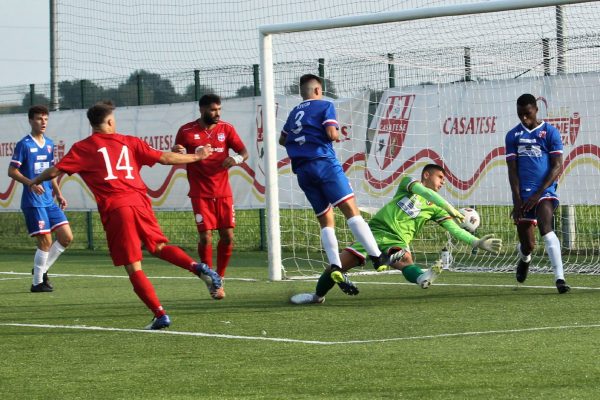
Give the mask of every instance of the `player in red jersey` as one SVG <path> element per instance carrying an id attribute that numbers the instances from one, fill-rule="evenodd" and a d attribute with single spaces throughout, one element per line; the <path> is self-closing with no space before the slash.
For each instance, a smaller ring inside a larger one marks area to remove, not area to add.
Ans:
<path id="1" fill-rule="evenodd" d="M 94 195 L 106 234 L 110 254 L 115 266 L 124 265 L 136 294 L 154 314 L 154 319 L 145 329 L 161 329 L 170 326 L 170 320 L 163 308 L 151 283 L 143 272 L 141 263 L 142 257 L 141 246 L 142 242 L 150 253 L 164 260 L 194 273 L 210 285 L 213 293 L 221 287 L 221 278 L 205 264 L 197 263 L 179 247 L 165 244 L 169 241 L 162 232 L 152 209 L 146 186 L 140 175 L 140 170 L 143 165 L 153 166 L 156 162 L 167 165 L 189 163 L 208 158 L 213 153 L 210 144 L 191 154 L 180 154 L 155 150 L 139 138 L 116 133 L 114 106 L 109 102 L 101 102 L 89 108 L 87 114 L 93 132 L 91 136 L 74 144 L 66 155 L 56 165 L 45 170 L 31 182 L 32 186 L 53 178 L 63 173 L 71 174 L 78 173 Z"/>
<path id="2" fill-rule="evenodd" d="M 241 164 L 248 158 L 248 153 L 243 143 L 232 125 L 220 120 L 221 110 L 221 98 L 214 94 L 206 94 L 199 99 L 200 118 L 181 126 L 177 134 L 172 151 L 182 153 L 192 153 L 203 146 L 211 145 L 214 153 L 210 158 L 187 165 L 187 175 L 190 188 L 188 195 L 191 201 L 199 234 L 198 253 L 202 261 L 212 267 L 212 230 L 219 230 L 219 240 L 217 250 L 217 273 L 223 278 L 233 249 L 233 230 L 235 226 L 235 216 L 232 193 L 229 181 L 228 169 L 233 166 Z M 222 287 L 217 295 L 221 298 L 226 296 Z M 230 149 L 237 154 L 230 156 Z"/>

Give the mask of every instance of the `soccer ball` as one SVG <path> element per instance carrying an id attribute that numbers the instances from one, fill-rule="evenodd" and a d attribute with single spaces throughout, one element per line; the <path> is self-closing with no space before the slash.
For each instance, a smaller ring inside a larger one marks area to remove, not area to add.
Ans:
<path id="1" fill-rule="evenodd" d="M 481 221 L 480 217 L 478 213 L 475 209 L 471 208 L 462 208 L 458 211 L 465 216 L 465 220 L 458 226 L 470 232 L 474 232 L 479 226 Z"/>

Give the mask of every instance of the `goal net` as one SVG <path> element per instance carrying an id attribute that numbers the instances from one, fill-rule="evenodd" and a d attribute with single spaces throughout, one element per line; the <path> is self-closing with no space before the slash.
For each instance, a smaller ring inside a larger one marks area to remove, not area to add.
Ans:
<path id="1" fill-rule="evenodd" d="M 440 257 L 442 247 L 451 250 L 453 269 L 507 271 L 515 268 L 517 235 L 510 216 L 512 203 L 505 160 L 504 143 L 505 133 L 518 124 L 515 101 L 522 93 L 531 93 L 538 99 L 539 117 L 558 127 L 564 143 L 564 170 L 559 181 L 560 208 L 556 211 L 555 230 L 560 238 L 566 272 L 600 272 L 600 150 L 597 137 L 600 126 L 600 4 L 595 2 L 543 1 L 493 1 L 308 22 L 262 26 L 263 109 L 268 196 L 270 263 L 274 279 L 279 279 L 279 268 L 283 268 L 283 278 L 318 274 L 328 262 L 321 249 L 318 223 L 290 168 L 285 150 L 274 143 L 289 111 L 301 100 L 295 84 L 303 73 L 314 73 L 324 78 L 326 94 L 336 105 L 343 138 L 333 146 L 352 184 L 365 219 L 391 199 L 403 175 L 419 178 L 422 167 L 430 162 L 445 166 L 448 181 L 440 193 L 457 207 L 475 207 L 483 219 L 476 235 L 492 233 L 503 239 L 504 247 L 499 255 L 482 254 L 450 239 L 443 229 L 430 222 L 410 245 L 418 263 L 429 264 Z M 539 236 L 531 268 L 542 272 L 551 270 Z M 336 230 L 341 248 L 354 241 L 341 214 L 336 214 Z"/>

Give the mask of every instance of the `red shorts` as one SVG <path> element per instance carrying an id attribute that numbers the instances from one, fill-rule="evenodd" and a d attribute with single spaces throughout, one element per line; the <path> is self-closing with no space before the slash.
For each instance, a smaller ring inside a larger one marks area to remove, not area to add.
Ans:
<path id="1" fill-rule="evenodd" d="M 189 200 L 191 200 L 193 210 L 197 226 L 198 232 L 202 232 L 212 230 L 224 228 L 235 228 L 235 214 L 232 197 L 209 198 L 193 197 Z"/>
<path id="2" fill-rule="evenodd" d="M 137 206 L 125 206 L 109 211 L 107 215 L 102 215 L 102 221 L 106 235 L 109 249 L 111 257 L 115 266 L 127 265 L 143 259 L 141 248 L 142 242 L 148 251 L 154 252 L 158 244 L 168 242 L 161 229 L 151 207 Z"/>

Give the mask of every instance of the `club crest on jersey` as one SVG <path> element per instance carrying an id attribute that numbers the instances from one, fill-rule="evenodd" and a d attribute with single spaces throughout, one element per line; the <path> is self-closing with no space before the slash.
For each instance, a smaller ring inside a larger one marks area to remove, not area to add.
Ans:
<path id="1" fill-rule="evenodd" d="M 225 134 L 223 132 L 219 132 L 221 133 L 218 133 L 217 137 L 218 141 L 223 142 L 225 141 Z"/>

